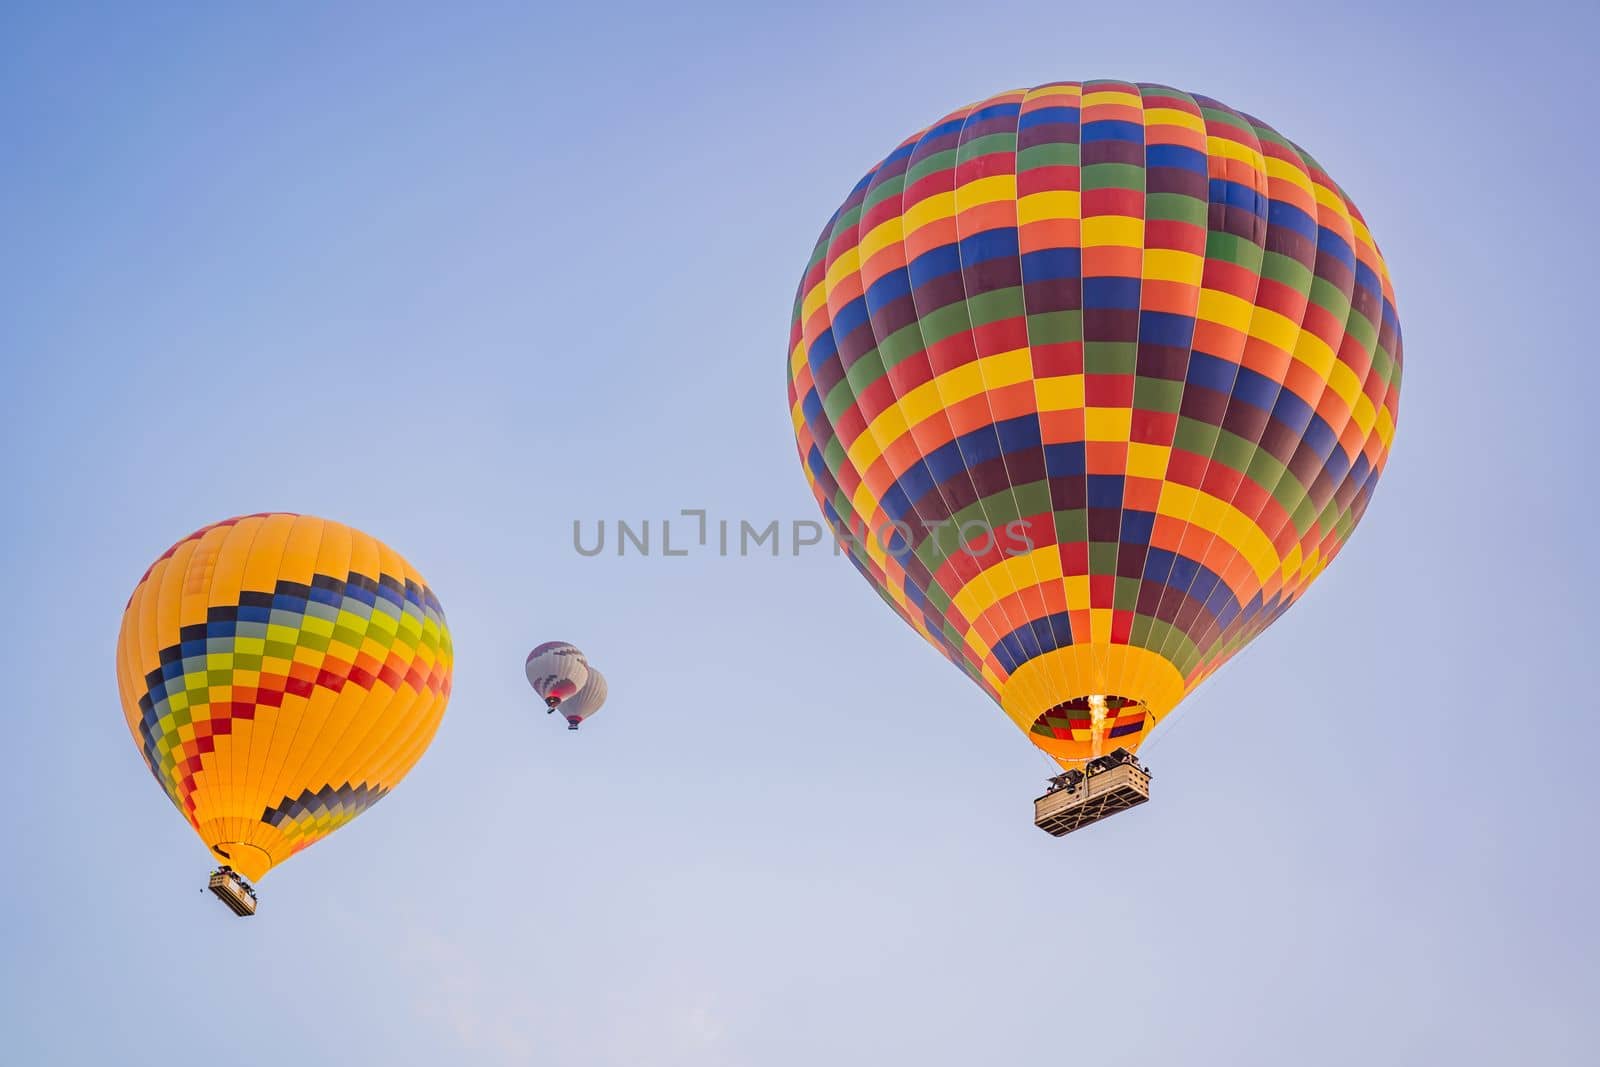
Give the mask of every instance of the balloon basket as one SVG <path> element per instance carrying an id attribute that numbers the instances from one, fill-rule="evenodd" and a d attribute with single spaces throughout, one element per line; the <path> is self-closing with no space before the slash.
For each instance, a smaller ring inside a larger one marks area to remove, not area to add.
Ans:
<path id="1" fill-rule="evenodd" d="M 1118 749 L 1109 755 L 1089 760 L 1082 771 L 1071 771 L 1052 779 L 1050 791 L 1035 800 L 1035 825 L 1055 837 L 1059 837 L 1144 803 L 1150 798 L 1150 771 L 1124 749 Z"/>
<path id="2" fill-rule="evenodd" d="M 208 888 L 215 895 L 237 915 L 241 917 L 255 915 L 257 904 L 255 892 L 248 882 L 241 876 L 227 868 L 220 868 L 210 875 Z"/>

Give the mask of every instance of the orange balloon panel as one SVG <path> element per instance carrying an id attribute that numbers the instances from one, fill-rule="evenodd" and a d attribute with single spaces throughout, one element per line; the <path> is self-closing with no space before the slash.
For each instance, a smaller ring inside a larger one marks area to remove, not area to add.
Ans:
<path id="1" fill-rule="evenodd" d="M 434 736 L 448 700 L 453 659 L 450 636 L 439 601 L 408 562 L 379 541 L 339 522 L 276 512 L 230 519 L 197 531 L 168 550 L 142 577 L 125 608 L 117 648 L 118 683 L 128 726 L 157 782 L 219 860 L 252 879 L 342 826 L 387 794 L 415 764 Z"/>

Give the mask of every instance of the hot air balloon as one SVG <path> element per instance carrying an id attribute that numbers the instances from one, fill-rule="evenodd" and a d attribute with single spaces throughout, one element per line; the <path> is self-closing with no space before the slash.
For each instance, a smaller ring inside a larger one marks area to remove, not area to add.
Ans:
<path id="1" fill-rule="evenodd" d="M 824 228 L 799 286 L 792 322 L 787 385 L 804 474 L 853 563 L 898 614 L 992 697 L 1015 724 L 1067 773 L 1052 781 L 1081 800 L 1109 765 L 1131 781 L 1144 771 L 1130 755 L 1190 692 L 1294 603 L 1337 554 L 1365 512 L 1394 438 L 1401 373 L 1401 338 L 1388 271 L 1362 216 L 1317 161 L 1264 123 L 1208 98 L 1153 84 L 1090 80 L 1007 92 L 955 111 L 905 140 L 862 178 Z"/>
<path id="2" fill-rule="evenodd" d="M 332 521 L 295 514 L 264 513 L 225 520 L 197 531 L 164 552 L 137 583 L 123 615 L 117 649 L 117 677 L 128 726 L 155 780 L 221 864 L 209 887 L 240 915 L 255 911 L 254 879 L 348 823 L 395 788 L 433 739 L 449 698 L 453 655 L 441 603 L 415 570 L 393 550 L 362 532 Z"/>
<path id="3" fill-rule="evenodd" d="M 597 711 L 604 703 L 608 694 L 607 685 L 604 675 L 596 668 L 590 666 L 586 683 L 577 693 L 562 704 L 561 709 L 567 720 L 569 730 L 577 730 L 582 722 Z"/>
<path id="4" fill-rule="evenodd" d="M 553 641 L 540 644 L 529 653 L 525 663 L 525 672 L 531 686 L 547 705 L 547 713 L 552 712 L 583 687 L 589 676 L 589 668 L 582 652 L 567 642 Z"/>

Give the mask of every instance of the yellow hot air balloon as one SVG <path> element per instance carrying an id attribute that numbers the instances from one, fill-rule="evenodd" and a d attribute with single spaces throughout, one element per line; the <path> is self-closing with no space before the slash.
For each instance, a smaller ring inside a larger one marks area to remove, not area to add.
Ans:
<path id="1" fill-rule="evenodd" d="M 254 911 L 254 894 L 247 883 L 345 824 L 387 794 L 419 759 L 436 732 L 451 689 L 452 643 L 439 601 L 415 570 L 386 544 L 340 523 L 307 516 L 272 513 L 234 518 L 203 528 L 174 545 L 141 577 L 124 611 L 117 647 L 118 682 L 127 724 L 151 772 L 224 869 L 212 878 L 212 890 L 243 915 Z"/>

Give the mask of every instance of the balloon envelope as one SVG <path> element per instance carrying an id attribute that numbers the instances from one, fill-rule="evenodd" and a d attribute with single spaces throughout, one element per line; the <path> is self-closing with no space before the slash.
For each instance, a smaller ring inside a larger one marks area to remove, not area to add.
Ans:
<path id="1" fill-rule="evenodd" d="M 1402 345 L 1387 268 L 1358 210 L 1314 159 L 1265 124 L 1208 98 L 1156 85 L 1101 81 L 1011 91 L 954 112 L 905 140 L 862 178 L 823 230 L 796 295 L 791 334 L 788 393 L 802 464 L 823 513 L 847 543 L 850 559 L 895 611 L 988 692 L 1037 746 L 1067 765 L 1109 744 L 1135 749 L 1161 717 L 1302 595 L 1342 547 L 1366 509 L 1388 454 L 1398 410 Z"/>
<path id="2" fill-rule="evenodd" d="M 387 794 L 415 764 L 434 736 L 449 697 L 453 659 L 450 636 L 439 601 L 414 569 L 393 550 L 357 529 L 309 516 L 275 513 L 233 518 L 197 531 L 168 550 L 140 579 L 124 611 L 117 647 L 118 682 L 128 726 L 156 781 L 218 859 L 252 880 L 345 824 Z"/>
<path id="3" fill-rule="evenodd" d="M 541 643 L 530 652 L 525 662 L 525 672 L 532 689 L 552 707 L 556 707 L 579 691 L 588 679 L 589 669 L 583 653 L 569 643 L 558 641 Z"/>
<path id="4" fill-rule="evenodd" d="M 591 666 L 588 671 L 588 678 L 586 683 L 575 695 L 563 702 L 560 709 L 571 725 L 579 724 L 600 709 L 607 699 L 608 689 L 605 677 L 599 670 Z"/>

